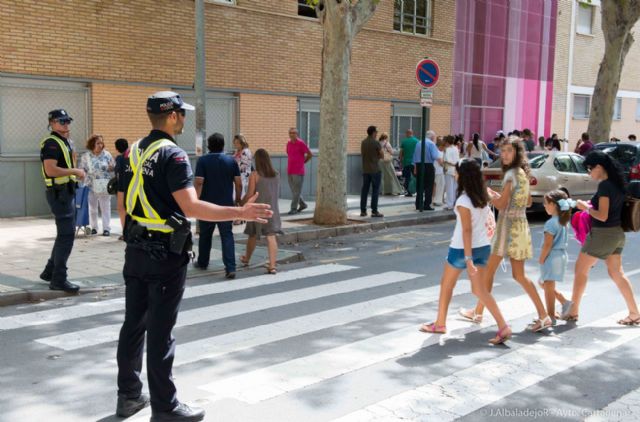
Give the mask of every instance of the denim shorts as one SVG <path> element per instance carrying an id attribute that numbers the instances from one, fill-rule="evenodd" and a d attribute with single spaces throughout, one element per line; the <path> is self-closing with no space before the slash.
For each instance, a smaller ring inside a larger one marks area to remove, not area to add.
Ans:
<path id="1" fill-rule="evenodd" d="M 453 267 L 459 269 L 466 269 L 466 264 L 464 258 L 464 249 L 449 248 L 448 255 L 446 261 Z M 472 250 L 473 263 L 477 266 L 485 267 L 487 263 L 491 252 L 491 248 L 490 245 L 474 248 Z"/>

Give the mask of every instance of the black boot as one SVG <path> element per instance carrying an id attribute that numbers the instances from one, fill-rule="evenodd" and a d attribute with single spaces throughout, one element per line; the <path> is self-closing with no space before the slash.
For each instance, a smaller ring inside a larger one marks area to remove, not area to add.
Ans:
<path id="1" fill-rule="evenodd" d="M 191 407 L 183 403 L 179 403 L 173 410 L 165 412 L 153 412 L 150 421 L 153 422 L 175 421 L 190 422 L 196 422 L 204 420 L 205 412 L 203 408 Z"/>
<path id="2" fill-rule="evenodd" d="M 118 397 L 117 404 L 116 415 L 120 417 L 129 417 L 133 415 L 149 405 L 149 396 L 145 394 L 141 394 L 138 398 L 131 399 L 119 394 Z"/>
<path id="3" fill-rule="evenodd" d="M 44 281 L 49 282 L 52 280 L 52 273 L 46 270 L 46 269 L 39 275 L 40 279 Z"/>
<path id="4" fill-rule="evenodd" d="M 65 282 L 59 283 L 51 281 L 49 286 L 50 290 L 60 290 L 64 291 L 68 293 L 74 293 L 78 292 L 80 288 L 78 285 L 71 283 L 67 280 L 63 281 Z"/>

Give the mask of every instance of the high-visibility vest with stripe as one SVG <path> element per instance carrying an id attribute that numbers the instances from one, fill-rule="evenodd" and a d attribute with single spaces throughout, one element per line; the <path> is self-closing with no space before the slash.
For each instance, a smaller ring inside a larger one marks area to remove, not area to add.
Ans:
<path id="1" fill-rule="evenodd" d="M 165 224 L 167 219 L 162 219 L 158 213 L 149 202 L 147 198 L 144 190 L 143 165 L 149 158 L 161 148 L 176 145 L 168 139 L 160 139 L 150 144 L 143 153 L 140 152 L 139 141 L 132 145 L 129 154 L 129 159 L 131 168 L 133 175 L 128 188 L 126 196 L 126 210 L 133 220 L 137 222 L 151 231 L 157 231 L 167 233 L 172 232 L 173 228 Z M 145 217 L 134 215 L 134 211 L 138 201 Z"/>
<path id="2" fill-rule="evenodd" d="M 64 159 L 66 164 L 69 169 L 73 168 L 71 157 L 71 153 L 70 148 L 66 145 L 64 141 L 58 137 L 54 135 L 49 135 L 42 139 L 40 144 L 40 148 L 42 149 L 46 141 L 50 139 L 56 141 L 60 148 L 63 154 Z M 63 184 L 76 181 L 76 175 L 58 177 L 52 178 L 47 176 L 45 170 L 43 160 L 41 168 L 42 175 L 46 186 L 51 187 L 55 184 Z"/>

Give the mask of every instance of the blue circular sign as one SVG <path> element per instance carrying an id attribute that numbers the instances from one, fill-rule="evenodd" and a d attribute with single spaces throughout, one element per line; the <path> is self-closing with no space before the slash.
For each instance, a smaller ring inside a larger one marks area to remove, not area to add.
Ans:
<path id="1" fill-rule="evenodd" d="M 430 88 L 436 85 L 439 79 L 439 68 L 438 64 L 434 61 L 430 59 L 422 59 L 418 64 L 416 68 L 416 80 L 421 86 L 426 88 Z"/>

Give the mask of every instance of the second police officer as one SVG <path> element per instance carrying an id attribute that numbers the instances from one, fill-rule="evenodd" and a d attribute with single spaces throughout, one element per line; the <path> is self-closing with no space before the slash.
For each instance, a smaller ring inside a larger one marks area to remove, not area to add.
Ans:
<path id="1" fill-rule="evenodd" d="M 201 421 L 205 410 L 188 406 L 178 401 L 176 389 L 172 376 L 175 342 L 172 333 L 185 287 L 186 274 L 191 252 L 191 232 L 188 217 L 209 221 L 247 220 L 265 223 L 272 214 L 267 204 L 254 204 L 257 194 L 243 207 L 222 207 L 198 199 L 192 181 L 193 175 L 187 154 L 175 144 L 174 137 L 183 132 L 186 110 L 194 110 L 193 106 L 186 104 L 177 93 L 162 90 L 147 99 L 147 113 L 153 129 L 149 135 L 132 146 L 125 160 L 125 170 L 119 186 L 118 201 L 124 201 L 127 213 L 125 228 L 125 239 L 127 243 L 123 273 L 126 287 L 125 298 L 125 319 L 120 332 L 117 355 L 118 367 L 118 389 L 117 416 L 129 417 L 149 404 L 149 398 L 142 393 L 141 373 L 145 332 L 147 336 L 147 370 L 152 414 L 151 421 Z"/>
<path id="2" fill-rule="evenodd" d="M 42 139 L 40 146 L 40 156 L 42 164 L 42 174 L 46 188 L 46 199 L 55 218 L 56 230 L 56 236 L 50 257 L 43 271 L 40 275 L 41 279 L 50 283 L 50 289 L 73 293 L 79 291 L 79 286 L 68 281 L 67 276 L 67 262 L 73 247 L 75 232 L 75 200 L 76 180 L 85 178 L 84 170 L 74 167 L 73 151 L 69 140 L 70 126 L 72 119 L 64 109 L 56 109 L 48 113 L 48 120 L 51 133 Z"/>

